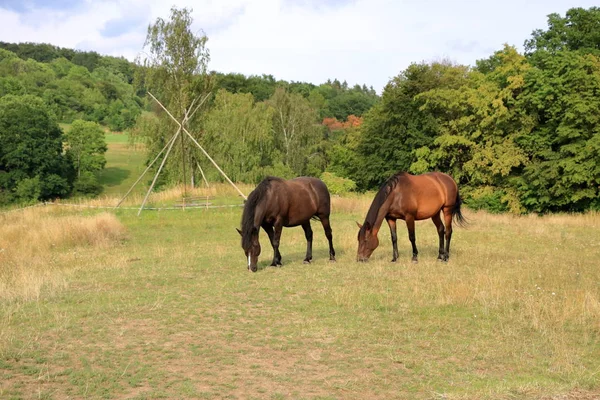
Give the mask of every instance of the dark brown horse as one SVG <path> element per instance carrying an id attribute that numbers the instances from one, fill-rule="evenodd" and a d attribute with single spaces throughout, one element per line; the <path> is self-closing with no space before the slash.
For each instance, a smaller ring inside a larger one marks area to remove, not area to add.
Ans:
<path id="1" fill-rule="evenodd" d="M 289 180 L 273 177 L 267 177 L 250 193 L 244 208 L 241 224 L 242 229 L 238 231 L 242 237 L 242 247 L 247 258 L 249 270 L 256 273 L 258 257 L 261 251 L 259 240 L 259 228 L 263 228 L 269 237 L 274 251 L 274 256 L 271 266 L 281 266 L 282 262 L 279 245 L 283 227 L 292 227 L 301 225 L 304 230 L 307 243 L 307 250 L 304 262 L 309 264 L 312 259 L 312 242 L 313 234 L 310 222 L 311 218 L 320 219 L 329 243 L 330 260 L 335 261 L 335 253 L 332 242 L 332 230 L 329 223 L 330 207 L 330 195 L 325 183 L 318 179 L 309 177 L 301 177 Z"/>
<path id="2" fill-rule="evenodd" d="M 416 246 L 415 221 L 431 218 L 437 229 L 439 237 L 439 251 L 438 260 L 447 261 L 449 256 L 453 216 L 459 225 L 463 225 L 466 221 L 461 213 L 461 200 L 456 183 L 448 174 L 433 172 L 415 176 L 407 173 L 398 173 L 391 177 L 381 186 L 372 203 L 366 217 L 363 226 L 357 223 L 359 227 L 357 261 L 366 261 L 377 247 L 379 243 L 377 235 L 385 218 L 390 228 L 393 247 L 393 255 L 392 262 L 396 261 L 398 257 L 396 226 L 396 219 L 405 220 L 413 252 L 412 261 L 417 262 L 418 251 Z M 440 211 L 443 211 L 445 227 L 441 219 Z M 444 249 L 444 234 L 447 241 Z"/>

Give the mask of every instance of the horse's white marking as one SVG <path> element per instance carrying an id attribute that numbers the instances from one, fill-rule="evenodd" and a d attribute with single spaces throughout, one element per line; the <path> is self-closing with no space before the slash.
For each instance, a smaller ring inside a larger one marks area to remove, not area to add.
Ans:
<path id="1" fill-rule="evenodd" d="M 248 255 L 248 265 L 249 269 L 251 265 L 251 257 L 252 256 Z"/>

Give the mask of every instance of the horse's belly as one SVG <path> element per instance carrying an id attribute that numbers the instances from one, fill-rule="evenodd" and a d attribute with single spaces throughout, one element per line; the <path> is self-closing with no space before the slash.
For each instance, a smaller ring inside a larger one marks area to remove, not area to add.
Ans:
<path id="1" fill-rule="evenodd" d="M 416 220 L 421 220 L 430 218 L 439 213 L 442 207 L 438 204 L 430 204 L 428 205 L 420 205 L 417 210 L 415 217 Z"/>
<path id="2" fill-rule="evenodd" d="M 293 227 L 301 225 L 306 222 L 309 221 L 314 214 L 314 212 L 312 213 L 291 213 L 288 217 L 286 221 L 284 221 L 284 226 L 289 227 Z"/>

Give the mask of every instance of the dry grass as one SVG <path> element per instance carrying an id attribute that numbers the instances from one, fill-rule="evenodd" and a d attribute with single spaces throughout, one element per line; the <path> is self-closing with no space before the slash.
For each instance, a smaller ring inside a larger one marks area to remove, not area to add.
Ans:
<path id="1" fill-rule="evenodd" d="M 342 197 L 338 196 L 332 196 L 331 201 L 331 209 L 332 213 L 340 213 L 365 214 L 369 207 L 372 201 L 375 194 L 373 193 L 368 193 L 363 195 L 355 194 L 347 194 Z M 358 222 L 362 222 L 362 220 Z"/>
<path id="2" fill-rule="evenodd" d="M 61 274 L 77 255 L 77 249 L 88 247 L 105 247 L 124 238 L 125 228 L 114 215 L 106 213 L 93 216 L 61 215 L 59 210 L 49 207 L 38 207 L 0 215 L 0 300 L 20 298 L 29 299 L 38 298 L 44 287 L 61 285 L 65 280 Z"/>
<path id="3" fill-rule="evenodd" d="M 172 187 L 156 192 L 152 192 L 148 200 L 147 204 L 152 204 L 161 207 L 167 207 L 177 203 L 181 203 L 185 193 L 186 197 L 202 197 L 209 196 L 215 198 L 221 198 L 230 200 L 237 197 L 240 204 L 243 200 L 239 194 L 231 185 L 224 183 L 213 184 L 208 188 L 204 186 L 193 188 L 187 186 L 185 192 L 182 185 Z M 59 200 L 56 204 L 74 204 L 86 207 L 113 207 L 117 205 L 123 196 L 107 195 L 102 195 L 95 198 L 86 198 Z M 139 207 L 145 197 L 145 193 L 133 193 L 126 198 L 120 207 Z M 246 184 L 236 184 L 242 192 L 247 195 L 253 190 L 254 186 Z"/>
<path id="4" fill-rule="evenodd" d="M 332 198 L 332 223 L 338 263 L 328 263 L 326 241 L 319 223 L 313 224 L 315 261 L 310 265 L 301 264 L 306 246 L 302 229 L 285 229 L 282 239 L 283 268 L 267 268 L 272 252 L 263 233 L 260 269 L 255 275 L 247 272 L 235 227 L 239 225 L 240 208 L 144 214 L 139 219 L 134 211 L 117 212 L 132 239 L 114 247 L 123 233 L 96 242 L 84 232 L 75 236 L 53 232 L 52 237 L 62 237 L 62 246 L 50 246 L 40 231 L 30 236 L 28 229 L 44 231 L 42 220 L 53 227 L 82 217 L 64 209 L 42 209 L 0 219 L 14 228 L 13 238 L 22 236 L 23 256 L 36 250 L 25 243 L 39 241 L 48 257 L 36 261 L 39 269 L 64 271 L 66 264 L 79 273 L 37 275 L 45 288 L 68 280 L 70 284 L 49 302 L 44 292 L 16 288 L 28 280 L 17 281 L 12 297 L 25 295 L 38 301 L 13 303 L 12 311 L 0 315 L 0 394 L 25 397 L 39 389 L 40 397 L 214 398 L 533 399 L 600 399 L 600 272 L 596 264 L 600 256 L 600 214 L 533 216 L 494 215 L 466 210 L 470 227 L 455 230 L 450 263 L 437 263 L 437 235 L 431 221 L 417 222 L 418 265 L 411 264 L 406 229 L 399 224 L 400 261 L 390 264 L 391 244 L 386 226 L 380 233 L 381 244 L 368 263 L 355 263 L 357 221 L 363 219 L 373 195 Z M 169 202 L 181 195 L 175 189 L 162 198 Z M 238 200 L 233 190 L 223 197 Z M 1 230 L 2 247 L 9 231 Z"/>

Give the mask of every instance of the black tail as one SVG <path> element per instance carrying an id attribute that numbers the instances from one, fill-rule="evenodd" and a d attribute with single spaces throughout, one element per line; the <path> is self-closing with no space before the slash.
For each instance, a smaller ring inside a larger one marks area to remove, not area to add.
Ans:
<path id="1" fill-rule="evenodd" d="M 461 208 L 463 201 L 458 191 L 457 190 L 457 194 L 455 204 L 452 208 L 451 212 L 454 220 L 458 225 L 462 227 L 467 227 L 468 223 L 467 219 L 462 215 Z"/>

